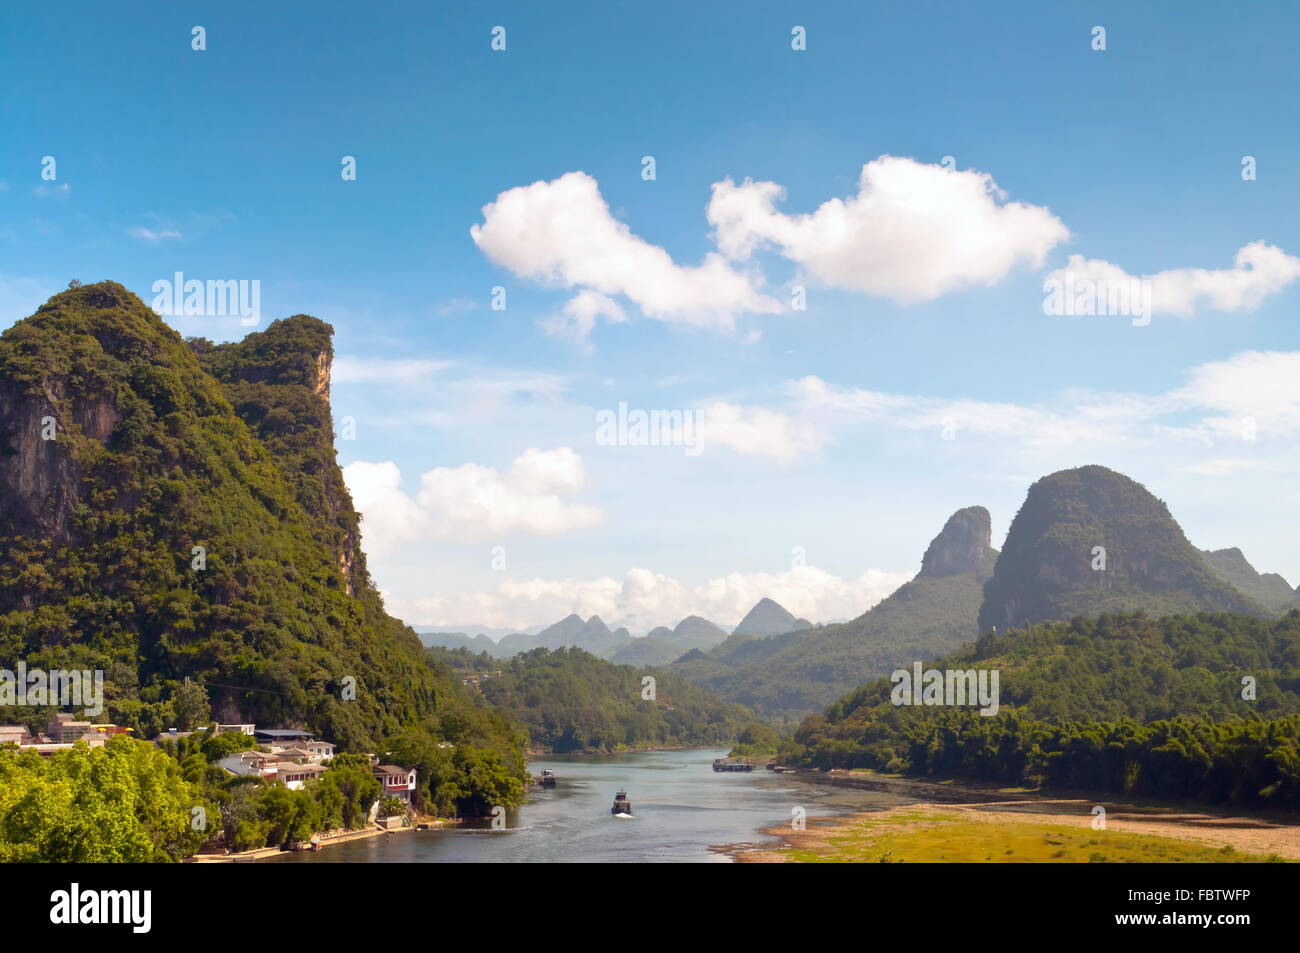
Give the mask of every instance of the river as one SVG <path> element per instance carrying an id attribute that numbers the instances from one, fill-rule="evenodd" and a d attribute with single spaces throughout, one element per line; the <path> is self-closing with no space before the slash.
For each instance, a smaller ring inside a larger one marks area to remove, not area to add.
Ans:
<path id="1" fill-rule="evenodd" d="M 463 862 L 730 862 L 730 857 L 709 849 L 716 845 L 743 843 L 775 843 L 775 839 L 761 834 L 762 829 L 792 822 L 794 809 L 801 808 L 807 818 L 886 807 L 914 800 L 897 795 L 832 787 L 758 769 L 750 773 L 713 772 L 712 761 L 727 754 L 726 749 L 695 749 L 602 755 L 551 756 L 529 763 L 533 774 L 551 768 L 559 778 L 555 788 L 532 788 L 524 804 L 508 813 L 505 829 L 492 831 L 489 822 L 439 831 L 413 831 L 343 843 L 317 852 L 285 853 L 271 863 L 318 862 L 386 863 Z M 609 812 L 617 790 L 626 790 L 633 805 L 634 819 L 617 819 Z"/>

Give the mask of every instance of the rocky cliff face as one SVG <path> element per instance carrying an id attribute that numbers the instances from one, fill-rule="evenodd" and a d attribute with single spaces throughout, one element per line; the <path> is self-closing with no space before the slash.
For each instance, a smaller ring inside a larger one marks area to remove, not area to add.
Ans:
<path id="1" fill-rule="evenodd" d="M 107 443 L 122 416 L 105 381 L 93 379 L 70 385 L 70 369 L 47 363 L 36 349 L 47 321 L 41 321 L 39 312 L 27 333 L 15 328 L 12 356 L 0 374 L 0 508 L 0 523 L 65 545 L 71 538 L 70 516 L 82 499 L 83 463 Z M 105 327 L 99 335 L 85 341 L 83 346 L 109 360 L 115 348 L 131 345 L 131 337 Z M 113 293 L 86 295 L 87 310 L 114 308 L 120 301 Z"/>
<path id="2" fill-rule="evenodd" d="M 331 547 L 348 595 L 356 595 L 369 583 L 360 543 L 359 520 L 334 459 L 332 414 L 329 402 L 332 367 L 332 330 L 322 321 L 302 314 L 271 323 L 265 331 L 250 334 L 240 341 L 215 346 L 197 338 L 190 342 L 206 371 L 219 380 L 237 413 L 295 476 L 301 504 L 310 511 L 322 514 L 322 541 Z"/>
<path id="3" fill-rule="evenodd" d="M 959 510 L 950 517 L 940 533 L 928 547 L 922 561 L 921 576 L 937 578 L 965 573 L 989 573 L 998 554 L 991 546 L 991 520 L 988 510 L 981 506 L 973 506 Z"/>
<path id="4" fill-rule="evenodd" d="M 457 698 L 459 684 L 430 668 L 415 634 L 385 614 L 359 555 L 356 515 L 334 460 L 329 406 L 330 328 L 318 320 L 298 315 L 232 346 L 184 341 L 124 286 L 108 282 L 66 290 L 0 335 L 0 598 L 0 668 L 24 659 L 31 667 L 104 669 L 109 717 L 146 734 L 176 722 L 170 700 L 185 676 L 207 687 L 213 711 L 230 720 L 307 726 L 352 749 L 374 746 L 378 739 L 435 712 L 439 698 Z M 55 421 L 54 440 L 43 439 L 48 417 Z"/>

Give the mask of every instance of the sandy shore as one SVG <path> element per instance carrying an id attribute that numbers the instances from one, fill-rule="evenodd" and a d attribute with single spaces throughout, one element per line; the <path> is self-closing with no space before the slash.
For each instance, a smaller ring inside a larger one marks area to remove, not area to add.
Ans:
<path id="1" fill-rule="evenodd" d="M 766 828 L 763 833 L 779 838 L 784 843 L 778 847 L 753 844 L 728 845 L 718 849 L 742 863 L 780 863 L 790 861 L 790 849 L 830 851 L 829 839 L 855 831 L 869 821 L 893 817 L 919 815 L 918 824 L 923 823 L 925 814 L 961 817 L 962 821 L 1001 825 L 1051 824 L 1091 829 L 1094 801 L 1076 800 L 992 801 L 977 804 L 919 803 L 894 807 L 883 811 L 810 819 L 805 831 L 795 831 L 786 826 Z M 1106 830 L 1148 835 L 1215 848 L 1229 846 L 1240 853 L 1277 856 L 1291 860 L 1300 860 L 1300 824 L 1256 816 L 1232 816 L 1163 808 L 1107 804 Z M 908 830 L 906 824 L 896 830 Z"/>

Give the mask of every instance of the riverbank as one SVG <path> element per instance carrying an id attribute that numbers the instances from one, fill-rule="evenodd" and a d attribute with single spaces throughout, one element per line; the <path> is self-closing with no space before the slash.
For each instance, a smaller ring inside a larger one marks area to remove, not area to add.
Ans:
<path id="1" fill-rule="evenodd" d="M 433 818 L 428 818 L 407 826 L 391 829 L 384 829 L 377 826 L 319 834 L 313 837 L 312 842 L 320 845 L 322 850 L 332 846 L 375 837 L 406 833 L 415 830 L 440 830 L 447 826 L 455 826 L 459 821 Z M 278 847 L 266 847 L 243 852 L 219 854 L 215 853 L 199 853 L 185 859 L 189 863 L 245 863 L 269 859 L 296 852 Z"/>
<path id="2" fill-rule="evenodd" d="M 556 752 L 536 750 L 526 750 L 525 755 L 527 761 L 545 760 L 551 758 L 563 758 L 619 755 L 702 750 L 700 745 L 687 745 L 660 747 L 646 747 L 624 748 L 612 751 L 594 750 L 585 749 L 560 753 Z M 713 750 L 713 746 L 707 746 L 706 750 Z"/>
<path id="3" fill-rule="evenodd" d="M 1263 817 L 1211 814 L 1175 808 L 1105 803 L 1105 829 L 1093 829 L 1095 801 L 1017 798 L 964 804 L 925 802 L 836 817 L 810 819 L 802 832 L 787 826 L 765 828 L 762 833 L 778 838 L 782 845 L 735 844 L 717 848 L 739 863 L 820 862 L 909 862 L 1066 863 L 1089 862 L 1233 862 L 1300 861 L 1300 825 Z"/>

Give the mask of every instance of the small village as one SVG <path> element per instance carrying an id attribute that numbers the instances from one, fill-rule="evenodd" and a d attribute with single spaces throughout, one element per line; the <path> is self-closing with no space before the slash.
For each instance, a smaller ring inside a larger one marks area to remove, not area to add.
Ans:
<path id="1" fill-rule="evenodd" d="M 210 731 L 217 735 L 240 734 L 248 737 L 248 747 L 221 758 L 216 764 L 231 777 L 255 778 L 264 782 L 278 782 L 291 790 L 299 790 L 325 773 L 337 747 L 306 730 L 277 728 L 259 729 L 254 723 L 217 724 L 183 732 L 172 727 L 152 740 L 155 745 L 176 742 Z M 378 755 L 369 754 L 371 769 L 381 788 L 363 828 L 321 832 L 295 849 L 317 850 L 334 843 L 410 829 L 442 827 L 444 820 L 423 818 L 416 809 L 414 796 L 417 786 L 417 770 L 382 762 Z M 33 734 L 25 725 L 0 725 L 0 746 L 14 743 L 21 752 L 31 752 L 47 758 L 72 749 L 79 741 L 92 748 L 104 746 L 113 735 L 133 735 L 132 728 L 77 719 L 74 714 L 58 713 L 51 720 L 43 733 Z M 280 853 L 280 847 L 268 847 L 236 854 L 215 846 L 188 858 L 192 862 L 254 860 Z M 403 810 L 397 813 L 381 813 L 381 805 L 394 803 L 391 798 L 401 802 Z"/>

